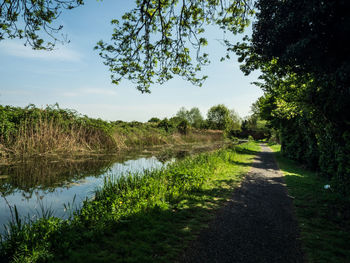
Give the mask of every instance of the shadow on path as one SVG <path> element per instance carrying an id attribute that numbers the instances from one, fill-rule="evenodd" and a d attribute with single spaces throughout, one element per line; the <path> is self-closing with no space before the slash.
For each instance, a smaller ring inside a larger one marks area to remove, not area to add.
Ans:
<path id="1" fill-rule="evenodd" d="M 262 152 L 258 153 L 255 159 L 251 170 L 242 184 L 234 193 L 232 197 L 225 207 L 219 211 L 215 219 L 210 223 L 209 228 L 201 232 L 198 238 L 184 254 L 179 262 L 190 263 L 194 262 L 227 263 L 241 262 L 250 263 L 264 263 L 305 262 L 298 237 L 299 233 L 293 210 L 292 200 L 288 195 L 284 182 L 282 173 L 279 170 L 272 153 L 268 147 L 262 144 Z"/>

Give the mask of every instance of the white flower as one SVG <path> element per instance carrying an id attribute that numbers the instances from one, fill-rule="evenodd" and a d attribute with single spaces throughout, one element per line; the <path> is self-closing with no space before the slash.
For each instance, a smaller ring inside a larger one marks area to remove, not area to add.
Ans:
<path id="1" fill-rule="evenodd" d="M 326 185 L 324 185 L 324 189 L 330 189 L 330 185 L 328 184 Z"/>

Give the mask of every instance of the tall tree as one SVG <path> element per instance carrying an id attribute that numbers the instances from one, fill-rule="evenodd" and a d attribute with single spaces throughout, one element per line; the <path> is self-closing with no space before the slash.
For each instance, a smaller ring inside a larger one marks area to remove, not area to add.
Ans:
<path id="1" fill-rule="evenodd" d="M 182 119 L 187 121 L 192 127 L 196 128 L 200 128 L 203 122 L 203 117 L 200 111 L 197 107 L 194 107 L 189 110 L 188 111 L 185 107 L 181 107 L 179 111 L 176 113 L 176 117 L 178 117 Z"/>
<path id="2" fill-rule="evenodd" d="M 219 105 L 214 106 L 209 109 L 207 115 L 207 121 L 210 129 L 226 130 L 229 127 L 230 123 L 230 112 L 228 108 L 224 105 L 223 104 L 219 104 Z"/>
<path id="3" fill-rule="evenodd" d="M 185 120 L 188 120 L 188 111 L 185 107 L 181 107 L 177 113 L 176 112 L 176 117 L 178 117 Z"/>
<path id="4" fill-rule="evenodd" d="M 191 125 L 192 126 L 196 128 L 201 128 L 202 125 L 204 120 L 202 115 L 199 109 L 200 108 L 194 107 L 189 110 L 189 117 L 190 121 L 189 121 Z"/>
<path id="5" fill-rule="evenodd" d="M 229 113 L 229 117 L 231 122 L 231 129 L 236 130 L 240 130 L 242 120 L 241 119 L 238 113 L 233 109 L 231 109 Z"/>
<path id="6" fill-rule="evenodd" d="M 350 192 L 350 160 L 344 156 L 350 155 L 350 94 L 350 41 L 347 37 L 350 32 L 350 18 L 347 14 L 350 10 L 350 2 L 345 0 L 331 1 L 315 0 L 311 1 L 299 0 L 259 0 L 256 5 L 257 9 L 257 19 L 253 27 L 253 35 L 250 42 L 241 43 L 231 48 L 240 55 L 240 60 L 246 62 L 241 68 L 247 73 L 257 68 L 262 71 L 260 87 L 264 90 L 265 94 L 258 104 L 260 108 L 261 115 L 268 119 L 273 126 L 280 131 L 283 152 L 290 157 L 308 164 L 314 168 L 319 168 L 322 173 L 338 182 L 338 186 Z"/>

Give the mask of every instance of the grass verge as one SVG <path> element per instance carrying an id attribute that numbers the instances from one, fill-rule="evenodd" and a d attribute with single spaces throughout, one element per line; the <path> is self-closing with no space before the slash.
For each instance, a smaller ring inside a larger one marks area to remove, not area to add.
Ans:
<path id="1" fill-rule="evenodd" d="M 280 152 L 280 145 L 271 145 L 272 150 L 276 153 L 276 158 L 280 168 L 283 171 L 288 189 L 290 195 L 294 197 L 294 204 L 301 233 L 303 248 L 307 256 L 308 262 L 313 263 L 332 262 L 337 263 L 344 262 L 350 262 L 350 201 L 348 197 L 345 197 L 333 190 L 331 184 L 329 189 L 325 189 L 330 184 L 328 180 L 319 176 L 314 172 L 305 169 L 296 163 L 283 157 Z"/>
<path id="2" fill-rule="evenodd" d="M 133 174 L 123 177 L 116 178 L 112 177 L 105 181 L 104 187 L 96 191 L 94 200 L 86 200 L 80 210 L 76 211 L 68 221 L 48 216 L 37 221 L 24 223 L 15 216 L 13 221 L 8 227 L 9 231 L 7 235 L 1 238 L 0 259 L 6 262 L 159 262 L 174 262 L 191 240 L 195 239 L 200 230 L 207 226 L 208 222 L 215 214 L 215 210 L 222 206 L 232 194 L 232 190 L 239 185 L 248 170 L 254 156 L 259 147 L 256 143 L 250 142 L 214 152 L 202 154 L 173 163 L 161 170 L 145 171 L 143 175 Z"/>

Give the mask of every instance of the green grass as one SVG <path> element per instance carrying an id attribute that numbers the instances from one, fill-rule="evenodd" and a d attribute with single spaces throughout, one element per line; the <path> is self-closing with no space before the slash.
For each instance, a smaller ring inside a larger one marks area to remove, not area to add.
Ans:
<path id="1" fill-rule="evenodd" d="M 308 262 L 327 263 L 332 262 L 337 263 L 344 262 L 350 262 L 350 201 L 348 197 L 345 197 L 337 193 L 332 189 L 332 184 L 330 189 L 324 189 L 325 184 L 326 185 L 331 183 L 324 178 L 319 176 L 314 172 L 305 169 L 298 164 L 283 157 L 280 152 L 280 145 L 272 145 L 271 147 L 275 153 L 280 169 L 283 171 L 288 189 L 290 195 L 294 197 L 294 204 L 300 229 L 303 248 L 307 256 Z"/>
<path id="2" fill-rule="evenodd" d="M 122 178 L 109 178 L 102 189 L 96 191 L 94 200 L 85 200 L 82 208 L 69 220 L 64 220 L 52 217 L 45 218 L 30 224 L 19 222 L 13 222 L 10 226 L 10 234 L 1 242 L 0 258 L 13 262 L 166 262 L 171 262 L 176 260 L 191 240 L 195 239 L 201 229 L 205 228 L 217 209 L 221 207 L 231 195 L 234 188 L 238 186 L 249 168 L 254 156 L 260 148 L 254 141 L 242 145 L 234 146 L 230 148 L 186 158 L 181 161 L 176 162 L 161 170 L 145 171 L 144 175 L 133 174 Z"/>

